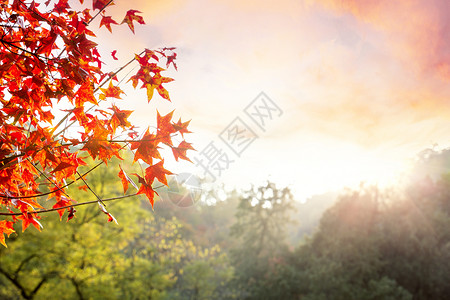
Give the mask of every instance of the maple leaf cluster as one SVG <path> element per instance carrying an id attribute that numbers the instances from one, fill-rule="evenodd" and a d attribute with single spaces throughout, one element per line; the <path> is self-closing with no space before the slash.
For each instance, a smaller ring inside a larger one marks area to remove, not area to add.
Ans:
<path id="1" fill-rule="evenodd" d="M 92 0 L 92 9 L 86 8 L 81 11 L 74 11 L 67 0 L 40 3 L 17 0 L 0 0 L 0 218 L 0 243 L 6 246 L 4 238 L 14 232 L 14 223 L 21 221 L 23 231 L 31 224 L 40 231 L 42 224 L 38 221 L 41 213 L 56 210 L 62 219 L 65 210 L 69 221 L 75 214 L 75 206 L 80 204 L 70 197 L 66 187 L 81 179 L 84 183 L 83 189 L 96 195 L 100 210 L 108 215 L 108 221 L 117 221 L 108 212 L 102 200 L 90 187 L 85 174 L 79 174 L 79 168 L 85 165 L 88 158 L 96 159 L 105 164 L 113 157 L 121 158 L 121 152 L 129 148 L 134 152 L 134 161 L 141 161 L 148 166 L 141 175 L 135 173 L 139 186 L 121 169 L 119 176 L 126 191 L 130 182 L 137 190 L 137 194 L 145 194 L 153 207 L 155 190 L 152 186 L 155 179 L 167 185 L 165 176 L 172 173 L 164 168 L 164 160 L 158 150 L 164 146 L 172 148 L 175 159 L 189 160 L 185 151 L 194 149 L 184 138 L 189 122 L 173 121 L 173 111 L 164 116 L 157 113 L 157 129 L 151 133 L 149 128 L 141 136 L 129 120 L 132 111 L 122 110 L 113 102 L 124 94 L 117 81 L 117 75 L 123 68 L 115 72 L 105 72 L 97 44 L 92 40 L 96 35 L 89 29 L 92 21 L 97 17 L 101 18 L 99 23 L 112 33 L 112 25 L 120 25 L 110 16 L 106 15 L 106 8 L 112 4 L 112 0 Z M 170 101 L 169 93 L 163 85 L 174 80 L 161 74 L 166 70 L 161 65 L 164 59 L 166 68 L 171 65 L 176 68 L 174 47 L 155 50 L 144 50 L 131 60 L 138 63 L 140 68 L 129 80 L 134 88 L 138 87 L 146 90 L 148 102 L 152 99 L 155 89 L 162 98 Z M 134 23 L 146 24 L 137 10 L 129 10 L 120 24 L 127 24 L 134 34 Z M 65 110 L 65 116 L 58 119 L 54 116 L 55 109 L 63 102 L 70 104 L 71 109 Z M 172 138 L 176 135 L 182 136 L 182 141 L 177 145 L 173 145 Z M 45 196 L 55 203 L 50 209 L 42 200 Z M 111 102 L 109 109 L 101 109 L 98 102 Z M 71 126 L 82 129 L 72 137 Z M 115 60 L 117 51 L 113 50 L 111 54 Z"/>

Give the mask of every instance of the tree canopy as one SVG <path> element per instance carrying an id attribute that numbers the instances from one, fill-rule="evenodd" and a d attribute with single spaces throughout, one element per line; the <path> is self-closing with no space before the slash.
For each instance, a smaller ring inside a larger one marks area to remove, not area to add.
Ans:
<path id="1" fill-rule="evenodd" d="M 139 68 L 128 80 L 134 88 L 146 89 L 148 103 L 153 98 L 155 90 L 163 99 L 170 101 L 169 93 L 164 86 L 174 80 L 163 75 L 167 67 L 177 68 L 175 48 L 145 49 L 137 54 L 130 54 L 130 61 L 117 70 L 107 70 L 102 58 L 105 54 L 98 48 L 92 23 L 96 19 L 100 20 L 99 24 L 112 32 L 112 26 L 120 23 L 107 14 L 107 9 L 114 1 L 92 0 L 92 8 L 74 10 L 67 0 L 39 2 L 18 0 L 1 0 L 0 25 L 0 216 L 0 242 L 6 246 L 4 235 L 10 235 L 14 230 L 13 223 L 21 222 L 23 231 L 31 225 L 40 230 L 43 225 L 39 220 L 42 213 L 56 210 L 62 215 L 67 210 L 68 221 L 74 216 L 76 206 L 87 204 L 79 199 L 75 199 L 67 189 L 75 182 L 82 181 L 86 191 L 95 195 L 100 210 L 107 215 L 110 222 L 116 220 L 106 209 L 108 200 L 97 194 L 90 186 L 88 174 L 100 164 L 106 164 L 114 157 L 120 158 L 124 150 L 133 150 L 134 162 L 142 163 L 144 168 L 141 173 L 127 174 L 124 167 L 118 173 L 126 193 L 129 183 L 138 189 L 135 194 L 145 194 L 153 206 L 156 192 L 152 184 L 157 180 L 163 184 L 167 184 L 165 176 L 172 173 L 164 168 L 164 160 L 159 151 L 162 146 L 172 149 L 174 158 L 189 160 L 185 153 L 193 147 L 184 138 L 189 122 L 173 121 L 173 112 L 163 115 L 157 114 L 157 128 L 148 128 L 140 133 L 129 118 L 133 111 L 120 109 L 115 102 L 123 97 L 123 90 L 119 86 L 118 77 L 123 69 L 131 63 L 138 64 Z M 146 24 L 138 10 L 129 9 L 120 24 L 126 24 L 134 34 L 135 24 Z M 81 174 L 80 167 L 88 164 L 88 158 L 92 158 L 89 170 Z M 61 107 L 71 107 L 64 110 L 64 116 L 54 112 Z M 171 139 L 176 135 L 180 136 L 177 144 Z M 50 206 L 45 199 L 52 199 L 54 205 Z M 115 50 L 111 52 L 113 59 L 117 59 Z"/>

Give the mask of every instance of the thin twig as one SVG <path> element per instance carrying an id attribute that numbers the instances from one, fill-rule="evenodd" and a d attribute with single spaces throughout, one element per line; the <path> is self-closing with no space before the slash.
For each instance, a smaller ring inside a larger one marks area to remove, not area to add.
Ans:
<path id="1" fill-rule="evenodd" d="M 154 141 L 166 138 L 167 137 L 174 137 L 178 135 L 176 134 L 171 134 L 167 135 L 151 139 L 128 140 L 127 139 L 121 140 L 117 140 L 111 139 L 113 140 L 101 139 L 95 139 L 95 140 L 100 142 L 119 143 L 126 143 L 143 142 Z M 75 144 L 76 143 L 66 143 L 55 147 L 55 148 L 62 147 L 70 146 Z M 84 144 L 90 142 L 88 141 L 80 141 L 76 144 Z"/>
<path id="2" fill-rule="evenodd" d="M 50 212 L 73 207 L 91 204 L 98 203 L 98 200 L 92 200 L 94 201 L 90 201 L 79 203 L 71 204 L 71 205 L 48 209 L 39 210 L 31 212 L 29 213 L 35 214 Z M 137 193 L 133 194 L 115 197 L 112 198 L 102 199 L 103 202 L 105 202 L 122 199 L 135 196 L 138 195 Z M 6 213 L 0 212 L 0 215 L 13 216 L 20 215 L 24 214 L 22 212 L 18 213 Z"/>
<path id="3" fill-rule="evenodd" d="M 87 23 L 88 26 L 99 14 L 103 12 L 106 8 L 107 7 L 114 1 L 112 0 L 110 0 L 107 4 L 103 6 L 103 8 L 98 11 L 97 14 L 92 17 Z"/>
<path id="4" fill-rule="evenodd" d="M 10 196 L 0 195 L 0 198 L 9 199 L 21 199 L 34 198 L 41 197 L 54 193 L 59 190 L 61 190 L 71 185 L 77 181 L 81 179 L 82 176 L 85 176 L 91 172 L 103 163 L 103 160 L 96 165 L 90 169 L 82 175 L 74 180 L 75 181 L 70 182 L 67 184 L 61 187 L 56 190 L 44 193 L 32 195 L 24 196 Z"/>
<path id="5" fill-rule="evenodd" d="M 30 162 L 31 165 L 43 176 L 59 190 L 65 195 L 69 198 L 71 197 L 66 193 L 65 193 L 63 189 L 62 189 L 53 181 L 49 178 L 48 177 L 44 172 L 39 169 L 32 163 L 28 157 L 27 156 L 27 161 Z"/>
<path id="6" fill-rule="evenodd" d="M 130 60 L 130 61 L 120 68 L 115 72 L 111 74 L 101 83 L 99 85 L 94 91 L 93 93 L 95 93 L 102 87 L 110 80 L 135 60 L 135 58 L 134 58 Z M 51 133 L 52 134 L 68 117 L 72 114 L 73 110 L 71 110 L 63 117 L 53 129 Z M 65 126 L 61 131 L 54 135 L 56 137 L 58 136 L 67 129 L 73 125 L 77 121 L 72 121 L 69 125 Z M 99 105 L 94 105 L 89 108 L 85 111 L 87 112 L 94 108 L 98 106 Z M 142 55 L 145 51 L 144 49 L 139 55 Z"/>
<path id="7" fill-rule="evenodd" d="M 81 179 L 87 187 L 94 195 L 97 199 L 97 201 L 101 203 L 106 207 L 106 205 L 93 189 L 92 189 L 83 177 L 81 176 L 80 175 L 78 171 L 76 171 L 77 173 L 81 178 Z"/>
<path id="8" fill-rule="evenodd" d="M 98 200 L 92 200 L 94 201 L 90 201 L 79 203 L 71 204 L 71 205 L 48 209 L 39 210 L 31 212 L 26 212 L 32 214 L 37 214 L 50 212 L 73 207 L 91 204 L 98 203 Z M 137 193 L 133 194 L 132 194 L 114 197 L 110 198 L 102 199 L 103 202 L 107 202 L 137 196 L 138 194 Z M 0 215 L 9 216 L 15 216 L 24 214 L 22 212 L 18 213 L 6 213 L 0 212 Z M 154 188 L 152 189 L 157 189 L 162 187 L 165 185 L 161 185 Z"/>

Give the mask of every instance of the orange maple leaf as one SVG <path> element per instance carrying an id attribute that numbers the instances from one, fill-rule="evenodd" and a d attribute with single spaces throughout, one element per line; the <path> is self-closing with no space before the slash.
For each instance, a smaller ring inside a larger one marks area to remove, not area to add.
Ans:
<path id="1" fill-rule="evenodd" d="M 187 156 L 186 154 L 187 150 L 195 150 L 191 145 L 191 144 L 184 141 L 182 141 L 179 145 L 178 147 L 172 147 L 173 155 L 177 162 L 179 158 L 187 161 L 192 162 Z"/>
<path id="2" fill-rule="evenodd" d="M 61 162 L 51 173 L 54 173 L 59 172 L 67 168 L 73 167 L 73 165 L 69 163 L 65 162 Z"/>
<path id="3" fill-rule="evenodd" d="M 164 83 L 166 83 L 174 81 L 172 78 L 167 77 L 163 77 L 159 74 L 155 74 L 155 75 L 153 78 L 153 80 L 157 86 L 156 88 L 161 97 L 171 102 L 168 91 L 161 85 Z"/>
<path id="4" fill-rule="evenodd" d="M 15 207 L 19 209 L 23 213 L 31 211 L 34 211 L 35 208 L 39 208 L 43 209 L 43 207 L 38 203 L 34 201 L 33 202 L 33 198 L 25 198 L 21 199 L 13 199 L 12 202 Z"/>
<path id="5" fill-rule="evenodd" d="M 99 106 L 100 100 L 121 99 L 123 92 L 116 76 L 126 65 L 115 72 L 106 73 L 96 44 L 92 39 L 96 34 L 87 28 L 93 19 L 100 18 L 99 25 L 112 33 L 112 27 L 120 22 L 116 17 L 107 16 L 103 9 L 112 4 L 113 0 L 93 0 L 91 9 L 70 8 L 70 0 L 44 0 L 45 9 L 36 1 L 29 2 L 0 0 L 5 26 L 0 26 L 0 31 L 11 26 L 5 41 L 11 45 L 0 43 L 0 77 L 5 82 L 0 88 L 0 184 L 5 195 L 0 204 L 0 210 L 10 211 L 10 221 L 0 221 L 0 243 L 5 244 L 4 240 L 13 230 L 12 225 L 20 222 L 23 230 L 32 225 L 38 229 L 42 228 L 40 218 L 43 207 L 38 202 L 42 180 L 48 181 L 49 197 L 53 198 L 50 207 L 62 217 L 67 208 L 67 220 L 74 218 L 75 209 L 69 205 L 74 202 L 62 189 L 68 179 L 75 179 L 75 174 L 86 158 L 100 159 L 107 163 L 114 156 L 120 157 L 124 142 L 131 141 L 135 161 L 140 159 L 149 164 L 137 185 L 121 168 L 119 175 L 125 191 L 132 185 L 141 193 L 145 193 L 153 206 L 154 189 L 150 186 L 157 180 L 167 185 L 167 175 L 172 173 L 165 169 L 158 146 L 162 143 L 173 147 L 170 136 L 177 132 L 181 134 L 188 132 L 186 123 L 173 123 L 172 113 L 158 117 L 158 128 L 145 132 L 143 138 L 128 121 L 131 111 L 121 110 L 113 105 L 112 111 Z M 165 84 L 174 79 L 160 76 L 166 67 L 176 66 L 174 48 L 164 48 L 156 50 L 146 50 L 136 57 L 140 68 L 130 79 L 135 87 L 147 88 L 149 101 L 157 91 L 163 98 L 170 100 Z M 136 24 L 145 24 L 142 13 L 136 10 L 128 10 L 123 21 L 134 33 Z M 66 106 L 66 102 L 70 105 L 66 115 L 59 120 L 59 116 L 53 115 L 56 104 Z M 181 145 L 172 150 L 183 159 L 188 147 Z M 115 132 L 124 129 L 125 138 L 119 140 Z M 81 130 L 68 130 L 73 124 Z M 42 173 L 50 173 L 47 179 L 42 178 Z M 93 103 L 93 109 L 87 109 L 88 102 Z M 78 189 L 90 189 L 86 183 Z M 109 221 L 115 221 L 114 217 L 108 213 Z M 18 51 L 31 55 L 20 55 Z M 112 58 L 117 59 L 113 50 Z M 40 165 L 42 172 L 35 167 Z"/>
<path id="6" fill-rule="evenodd" d="M 58 208 L 67 206 L 71 205 L 71 200 L 66 197 L 62 196 L 59 201 L 54 204 L 52 208 Z M 60 216 L 60 220 L 62 220 L 62 217 L 64 213 L 64 209 L 58 209 L 57 211 Z M 67 208 L 68 211 L 71 211 L 69 210 L 71 209 Z"/>
<path id="7" fill-rule="evenodd" d="M 124 195 L 128 189 L 129 183 L 127 177 L 125 173 L 122 169 L 120 165 L 119 166 L 120 170 L 118 174 L 119 178 L 121 178 L 122 183 L 124 191 Z"/>
<path id="8" fill-rule="evenodd" d="M 118 126 L 119 126 L 125 129 L 131 126 L 131 125 L 127 120 L 127 119 L 133 111 L 127 110 L 121 110 L 114 105 L 110 108 L 114 113 L 111 118 L 111 126 L 114 132 Z"/>
<path id="9" fill-rule="evenodd" d="M 153 96 L 155 87 L 153 84 L 146 84 L 146 86 L 148 102 L 150 102 Z M 134 86 L 134 81 L 133 84 Z"/>
<path id="10" fill-rule="evenodd" d="M 184 138 L 184 134 L 187 133 L 193 133 L 187 129 L 188 125 L 189 125 L 190 121 L 189 121 L 182 123 L 180 118 L 177 123 L 174 123 L 173 126 L 177 132 L 179 132 Z"/>
<path id="11" fill-rule="evenodd" d="M 157 146 L 159 142 L 155 135 L 149 133 L 148 128 L 144 135 L 140 141 L 131 143 L 131 150 L 137 149 L 134 158 L 134 162 L 141 159 L 148 164 L 152 165 L 153 158 L 161 159 L 161 157 L 158 150 L 158 146 Z"/>
<path id="12" fill-rule="evenodd" d="M 98 105 L 97 101 L 93 95 L 94 95 L 92 84 L 90 80 L 86 80 L 79 88 L 77 92 L 76 92 L 74 96 L 75 98 L 75 103 L 76 107 L 78 107 L 82 106 L 85 102 L 89 102 Z"/>
<path id="13" fill-rule="evenodd" d="M 92 122 L 84 129 L 92 131 L 88 134 L 82 134 L 82 139 L 86 141 L 84 146 L 81 150 L 87 151 L 94 160 L 97 156 L 101 159 L 106 163 L 111 157 L 115 156 L 121 159 L 119 152 L 121 148 L 119 144 L 108 141 L 108 136 L 109 132 L 106 127 L 106 121 L 94 118 Z"/>
<path id="14" fill-rule="evenodd" d="M 164 116 L 161 116 L 157 110 L 157 126 L 158 130 L 157 132 L 157 136 L 161 141 L 161 142 L 165 143 L 169 145 L 172 145 L 171 134 L 176 132 L 176 130 L 172 124 L 171 121 L 173 115 L 173 111 Z"/>
<path id="15" fill-rule="evenodd" d="M 42 226 L 38 220 L 37 222 L 37 218 L 39 218 L 36 213 L 32 214 L 33 213 L 25 213 L 20 216 L 17 218 L 22 220 L 22 231 L 25 231 L 31 223 L 37 230 L 41 231 Z"/>
<path id="16" fill-rule="evenodd" d="M 78 189 L 81 190 L 86 191 L 84 192 L 88 191 L 88 186 L 84 184 L 84 185 L 79 186 Z"/>
<path id="17" fill-rule="evenodd" d="M 148 101 L 149 103 L 152 98 L 154 93 L 155 88 L 157 90 L 160 95 L 160 96 L 169 101 L 171 101 L 169 95 L 168 91 L 161 84 L 166 83 L 174 81 L 174 79 L 167 77 L 163 77 L 159 74 L 159 70 L 154 71 L 153 67 L 150 71 L 149 69 L 148 72 L 157 72 L 154 76 L 149 79 L 147 77 L 149 76 L 143 76 L 140 74 L 134 76 L 129 79 L 133 81 L 133 85 L 135 88 L 139 79 L 140 79 L 147 83 L 144 84 L 145 88 L 146 86 L 147 92 Z"/>
<path id="18" fill-rule="evenodd" d="M 138 194 L 145 194 L 149 200 L 152 207 L 153 210 L 154 200 L 154 196 L 155 192 L 158 196 L 158 193 L 152 188 L 151 183 L 149 183 L 142 177 L 137 174 L 134 173 L 133 175 L 137 176 L 139 180 L 139 183 L 141 183 L 141 186 L 137 193 Z"/>
<path id="19" fill-rule="evenodd" d="M 119 87 L 115 86 L 114 87 L 111 80 L 108 88 L 104 89 L 105 88 L 100 88 L 103 93 L 101 95 L 100 93 L 99 99 L 104 100 L 108 97 L 117 98 L 117 99 L 121 99 L 120 95 L 123 93 L 124 95 L 124 93 Z"/>
<path id="20" fill-rule="evenodd" d="M 167 182 L 166 175 L 170 175 L 174 174 L 164 168 L 164 160 L 161 160 L 161 161 L 145 169 L 145 177 L 146 181 L 152 184 L 155 178 L 161 183 L 167 186 Z"/>
<path id="21" fill-rule="evenodd" d="M 4 234 L 5 234 L 9 237 L 11 233 L 14 233 L 15 231 L 13 227 L 13 222 L 5 220 L 1 220 L 3 221 L 0 221 L 0 243 L 7 247 L 5 240 Z"/>

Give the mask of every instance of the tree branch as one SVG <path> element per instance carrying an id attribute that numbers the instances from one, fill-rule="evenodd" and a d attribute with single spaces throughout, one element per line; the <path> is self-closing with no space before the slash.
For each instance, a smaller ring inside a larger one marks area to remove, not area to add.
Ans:
<path id="1" fill-rule="evenodd" d="M 103 8 L 99 10 L 96 15 L 93 16 L 87 23 L 88 26 L 101 12 L 103 12 L 113 1 L 114 0 L 110 0 L 109 2 L 102 7 Z"/>
<path id="2" fill-rule="evenodd" d="M 17 280 L 18 275 L 21 270 L 26 263 L 38 255 L 35 254 L 33 254 L 29 256 L 22 261 L 14 273 L 13 279 Z"/>
<path id="3" fill-rule="evenodd" d="M 30 298 L 34 298 L 34 296 L 37 292 L 48 279 L 47 275 L 45 275 L 33 290 L 30 294 Z"/>
<path id="4" fill-rule="evenodd" d="M 79 203 L 77 203 L 61 207 L 56 208 L 46 209 L 29 212 L 26 212 L 32 214 L 37 214 L 50 212 L 68 208 L 85 205 L 97 203 L 100 201 L 98 200 L 92 200 L 94 201 L 90 201 Z M 139 195 L 138 193 L 134 193 L 136 194 L 132 194 L 114 197 L 111 198 L 101 199 L 101 201 L 105 202 L 123 199 L 126 198 L 133 197 Z M 6 213 L 0 212 L 0 215 L 9 216 L 16 216 L 24 214 L 22 212 L 18 213 Z M 161 185 L 154 188 L 153 187 L 154 190 L 162 187 L 165 185 Z"/>
<path id="5" fill-rule="evenodd" d="M 91 172 L 103 163 L 103 160 L 96 165 L 90 169 L 82 175 L 74 180 L 75 181 L 70 182 L 67 184 L 53 191 L 48 192 L 39 194 L 24 196 L 12 196 L 0 195 L 0 198 L 9 199 L 24 199 L 40 197 L 48 195 L 56 192 L 57 191 L 61 190 L 71 185 L 77 181 L 81 179 L 81 177 L 85 176 Z"/>
<path id="6" fill-rule="evenodd" d="M 25 299 L 31 299 L 30 294 L 29 296 L 27 292 L 24 287 L 25 286 L 22 286 L 18 280 L 12 277 L 4 270 L 0 267 L 0 273 L 4 275 L 11 283 L 18 288 L 20 292 L 22 297 Z"/>
<path id="7" fill-rule="evenodd" d="M 133 58 L 126 64 L 120 68 L 115 72 L 109 75 L 103 82 L 98 85 L 94 92 L 95 93 L 110 80 L 135 60 L 135 58 Z M 52 134 L 72 113 L 72 111 L 69 111 L 58 123 L 53 129 L 51 133 Z M 72 126 L 76 121 L 72 121 L 71 123 L 66 126 L 56 134 L 53 136 L 57 137 L 58 136 L 68 128 Z M 94 108 L 98 105 L 94 105 L 89 108 L 85 111 L 87 112 Z M 142 55 L 146 51 L 144 50 L 138 55 Z"/>
<path id="8" fill-rule="evenodd" d="M 37 214 L 50 212 L 68 208 L 85 205 L 91 204 L 100 202 L 98 201 L 100 200 L 92 200 L 94 201 L 90 201 L 79 203 L 77 203 L 66 206 L 56 208 L 46 209 L 30 212 L 28 213 L 37 213 Z M 105 202 L 117 200 L 132 197 L 138 195 L 137 193 L 133 194 L 115 197 L 112 198 L 102 199 L 103 202 Z M 0 215 L 13 216 L 21 215 L 24 213 L 1 213 L 0 211 Z"/>

